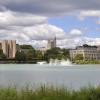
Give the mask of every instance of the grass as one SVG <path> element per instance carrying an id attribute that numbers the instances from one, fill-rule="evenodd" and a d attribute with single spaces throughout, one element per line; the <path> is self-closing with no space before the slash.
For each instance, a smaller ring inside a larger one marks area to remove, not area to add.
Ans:
<path id="1" fill-rule="evenodd" d="M 82 88 L 79 90 L 68 90 L 68 89 L 63 87 L 61 88 L 55 88 L 52 86 L 50 87 L 42 86 L 36 89 L 31 89 L 27 87 L 19 90 L 16 89 L 16 87 L 0 88 L 0 100 L 100 100 L 100 86 L 99 86 L 95 88 L 91 86 L 83 88 Z"/>
<path id="2" fill-rule="evenodd" d="M 78 60 L 80 61 L 75 61 L 76 64 L 100 64 L 100 60 L 87 61 Z"/>

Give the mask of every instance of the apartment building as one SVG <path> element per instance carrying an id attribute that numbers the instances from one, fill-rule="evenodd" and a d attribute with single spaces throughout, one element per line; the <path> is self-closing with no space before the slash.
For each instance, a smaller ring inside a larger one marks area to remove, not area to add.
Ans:
<path id="1" fill-rule="evenodd" d="M 2 48 L 3 52 L 7 57 L 8 58 L 15 58 L 16 50 L 16 40 L 2 40 L 1 45 L 2 43 Z"/>

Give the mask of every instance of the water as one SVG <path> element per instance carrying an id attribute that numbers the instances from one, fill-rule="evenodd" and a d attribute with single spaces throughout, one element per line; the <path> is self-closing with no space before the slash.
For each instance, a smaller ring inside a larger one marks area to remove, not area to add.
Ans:
<path id="1" fill-rule="evenodd" d="M 46 65 L 42 65 L 24 64 L 6 64 L 0 64 L 0 86 L 4 86 L 15 85 L 18 87 L 23 87 L 30 84 L 31 85 L 34 87 L 35 87 L 41 84 L 44 84 L 58 86 L 66 86 L 70 88 L 75 89 L 85 86 L 89 85 L 90 84 L 94 86 L 96 86 L 100 84 L 100 65 L 81 65 L 65 66 L 61 66 L 55 65 L 51 66 L 44 64 Z"/>

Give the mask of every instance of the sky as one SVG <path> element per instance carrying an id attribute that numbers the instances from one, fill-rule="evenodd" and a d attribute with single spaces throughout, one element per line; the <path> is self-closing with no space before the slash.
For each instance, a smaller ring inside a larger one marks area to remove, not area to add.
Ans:
<path id="1" fill-rule="evenodd" d="M 16 39 L 18 44 L 29 44 L 36 48 L 41 47 L 46 47 L 47 45 L 47 40 L 50 39 L 57 38 L 57 46 L 63 48 L 73 48 L 77 46 L 85 44 L 94 45 L 100 45 L 100 0 L 0 0 L 0 40 L 9 39 Z"/>

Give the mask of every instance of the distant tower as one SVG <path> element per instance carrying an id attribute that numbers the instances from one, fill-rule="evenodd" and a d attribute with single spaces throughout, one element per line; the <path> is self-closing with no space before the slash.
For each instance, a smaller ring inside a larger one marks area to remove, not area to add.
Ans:
<path id="1" fill-rule="evenodd" d="M 57 47 L 56 46 L 56 36 L 55 38 L 50 40 L 49 38 L 48 43 L 47 48 L 49 49 Z"/>

